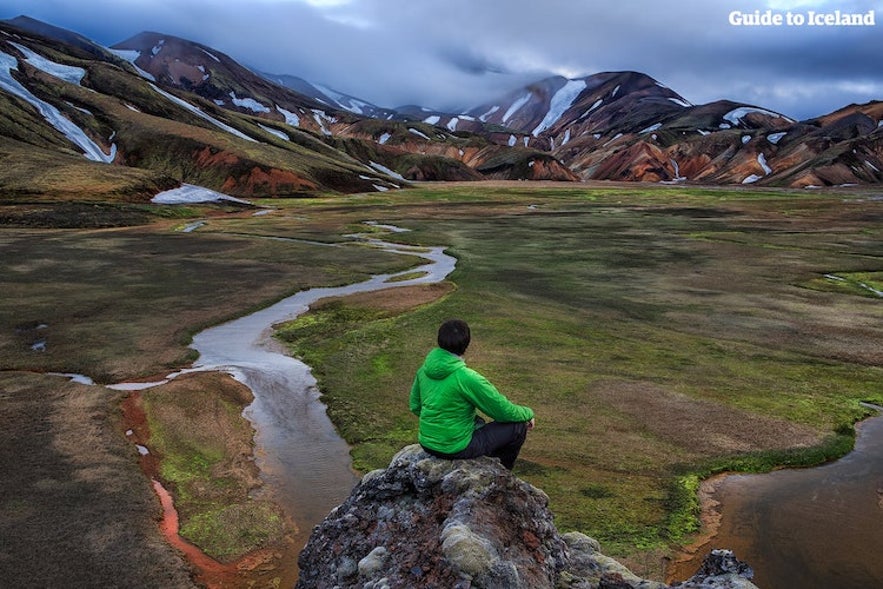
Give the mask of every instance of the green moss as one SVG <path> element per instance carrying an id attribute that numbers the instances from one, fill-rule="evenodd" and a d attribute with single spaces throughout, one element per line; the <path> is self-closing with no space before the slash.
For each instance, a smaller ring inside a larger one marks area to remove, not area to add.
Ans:
<path id="1" fill-rule="evenodd" d="M 676 543 L 680 542 L 689 535 L 698 531 L 700 524 L 700 506 L 698 496 L 698 492 L 701 479 L 698 474 L 689 474 L 675 478 L 673 482 L 667 505 L 670 514 L 666 522 L 664 536 Z"/>
<path id="2" fill-rule="evenodd" d="M 840 272 L 823 275 L 823 277 L 814 278 L 806 282 L 805 286 L 816 290 L 837 292 L 878 299 L 883 296 L 883 272 Z"/>
<path id="3" fill-rule="evenodd" d="M 392 278 L 387 281 L 391 283 L 402 282 L 420 278 L 427 274 L 424 272 L 409 272 Z"/>
<path id="4" fill-rule="evenodd" d="M 221 561 L 235 560 L 244 553 L 256 550 L 280 539 L 285 534 L 285 523 L 272 504 L 258 501 L 221 506 L 201 513 L 189 519 L 180 529 L 180 535 L 201 548 L 208 554 Z"/>

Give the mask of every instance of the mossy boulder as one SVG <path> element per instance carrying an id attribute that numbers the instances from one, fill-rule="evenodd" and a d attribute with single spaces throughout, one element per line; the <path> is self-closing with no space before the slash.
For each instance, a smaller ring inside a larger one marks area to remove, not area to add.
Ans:
<path id="1" fill-rule="evenodd" d="M 665 584 L 639 578 L 617 561 L 602 554 L 598 542 L 578 532 L 561 535 L 555 527 L 546 494 L 517 477 L 492 458 L 448 461 L 429 456 L 417 444 L 405 448 L 393 458 L 388 468 L 367 473 L 345 502 L 333 510 L 314 530 L 299 558 L 300 575 L 297 589 L 407 587 L 573 589 L 593 589 L 598 588 L 665 589 Z M 751 589 L 749 568 L 727 555 L 721 558 L 732 565 L 724 571 L 711 564 L 701 574 L 679 586 L 687 589 L 702 587 L 728 587 Z"/>

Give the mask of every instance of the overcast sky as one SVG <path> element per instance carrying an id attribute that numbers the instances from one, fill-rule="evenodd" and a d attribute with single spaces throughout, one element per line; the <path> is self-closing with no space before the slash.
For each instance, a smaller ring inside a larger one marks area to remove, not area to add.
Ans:
<path id="1" fill-rule="evenodd" d="M 270 73 L 295 75 L 386 107 L 418 104 L 441 110 L 470 108 L 531 81 L 555 74 L 576 77 L 606 71 L 634 70 L 646 73 L 697 104 L 724 98 L 770 108 L 801 120 L 823 114 L 851 103 L 883 99 L 883 0 L 531 0 L 175 0 L 3 0 L 3 19 L 23 14 L 76 31 L 108 47 L 146 29 L 179 36 L 216 48 L 243 64 Z M 874 26 L 738 26 L 730 23 L 732 11 L 753 14 L 755 10 L 784 18 L 834 12 L 866 14 L 873 10 Z"/>

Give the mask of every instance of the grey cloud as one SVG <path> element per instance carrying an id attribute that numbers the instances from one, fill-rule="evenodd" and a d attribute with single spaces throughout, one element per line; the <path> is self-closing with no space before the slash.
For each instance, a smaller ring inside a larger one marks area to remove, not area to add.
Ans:
<path id="1" fill-rule="evenodd" d="M 800 0 L 679 0 L 621 0 L 612 4 L 575 0 L 419 0 L 355 0 L 324 8 L 293 0 L 179 0 L 62 2 L 55 0 L 7 0 L 8 17 L 23 13 L 82 33 L 108 45 L 148 28 L 181 36 L 212 46 L 259 70 L 296 75 L 385 106 L 415 103 L 439 109 L 471 106 L 552 73 L 576 76 L 615 70 L 634 70 L 649 74 L 696 104 L 724 98 L 758 104 L 802 119 L 822 114 L 849 103 L 882 98 L 883 74 L 877 66 L 883 47 L 883 2 L 876 0 L 814 1 L 811 6 L 798 6 Z M 874 28 L 752 28 L 731 26 L 726 18 L 731 10 L 765 10 L 771 6 L 778 10 L 840 10 L 862 12 L 876 8 L 881 22 Z"/>

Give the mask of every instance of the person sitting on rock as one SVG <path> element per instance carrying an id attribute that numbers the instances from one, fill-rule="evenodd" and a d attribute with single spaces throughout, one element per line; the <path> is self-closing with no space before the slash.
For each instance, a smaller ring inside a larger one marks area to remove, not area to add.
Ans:
<path id="1" fill-rule="evenodd" d="M 512 470 L 528 431 L 536 425 L 532 408 L 515 404 L 502 394 L 482 375 L 467 366 L 462 357 L 471 341 L 470 329 L 466 322 L 457 318 L 443 322 L 438 331 L 438 346 L 428 353 L 422 366 L 418 369 L 410 394 L 409 410 L 419 417 L 418 442 L 428 454 L 445 459 L 465 459 L 487 456 L 499 458 L 505 468 Z M 478 415 L 476 409 L 495 420 L 487 423 Z"/>

